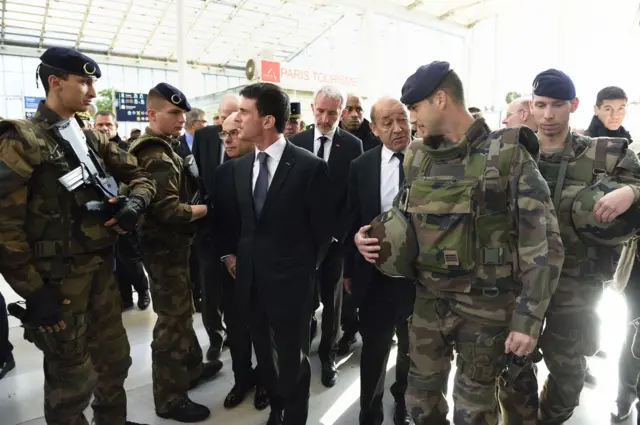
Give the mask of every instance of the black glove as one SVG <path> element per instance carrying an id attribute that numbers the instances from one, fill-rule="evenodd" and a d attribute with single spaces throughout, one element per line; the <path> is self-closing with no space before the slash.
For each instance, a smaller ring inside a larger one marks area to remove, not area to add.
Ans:
<path id="1" fill-rule="evenodd" d="M 139 219 L 145 210 L 146 206 L 144 200 L 138 196 L 131 196 L 126 202 L 122 208 L 118 212 L 115 217 L 118 222 L 117 225 L 126 232 L 134 232 Z"/>
<path id="2" fill-rule="evenodd" d="M 50 285 L 46 285 L 25 299 L 27 311 L 25 318 L 27 323 L 36 326 L 41 326 L 43 327 L 56 325 L 63 320 L 62 312 L 63 298 L 55 286 Z"/>

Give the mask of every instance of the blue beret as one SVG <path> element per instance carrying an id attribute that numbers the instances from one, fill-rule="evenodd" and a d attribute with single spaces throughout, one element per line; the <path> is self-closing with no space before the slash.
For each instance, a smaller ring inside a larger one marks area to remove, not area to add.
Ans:
<path id="1" fill-rule="evenodd" d="M 547 97 L 560 100 L 573 100 L 576 96 L 576 90 L 574 84 L 569 76 L 563 72 L 555 69 L 549 69 L 537 75 L 534 80 L 533 85 L 533 94 L 539 96 Z"/>
<path id="2" fill-rule="evenodd" d="M 46 50 L 40 58 L 42 65 L 70 74 L 97 79 L 101 77 L 101 71 L 97 63 L 87 56 L 73 49 L 58 47 L 54 47 Z"/>
<path id="3" fill-rule="evenodd" d="M 167 83 L 160 83 L 153 88 L 165 99 L 169 102 L 173 104 L 187 112 L 191 111 L 191 107 L 185 95 L 179 90 L 171 85 Z"/>
<path id="4" fill-rule="evenodd" d="M 437 88 L 443 79 L 451 70 L 449 62 L 435 61 L 427 65 L 424 65 L 418 68 L 415 73 L 408 78 L 402 88 L 401 102 L 406 105 L 411 105 L 429 97 Z"/>

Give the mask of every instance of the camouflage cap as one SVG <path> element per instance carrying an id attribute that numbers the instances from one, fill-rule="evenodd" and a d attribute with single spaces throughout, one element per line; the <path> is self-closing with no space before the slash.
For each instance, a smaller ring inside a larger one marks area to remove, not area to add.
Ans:
<path id="1" fill-rule="evenodd" d="M 600 223 L 595 220 L 594 208 L 597 202 L 608 193 L 625 186 L 624 184 L 617 182 L 610 177 L 606 177 L 595 184 L 582 189 L 575 197 L 572 206 L 572 219 L 573 225 L 580 238 L 586 243 L 610 247 L 617 247 L 628 241 L 636 235 L 640 229 L 640 215 L 635 206 L 609 223 Z"/>
<path id="2" fill-rule="evenodd" d="M 408 219 L 397 207 L 393 207 L 392 209 L 379 215 L 370 223 L 371 228 L 368 232 L 369 237 L 378 239 L 381 248 L 378 259 L 376 262 L 376 268 L 383 274 L 393 277 L 415 278 L 415 262 L 418 256 L 419 250 L 418 243 L 415 231 Z"/>

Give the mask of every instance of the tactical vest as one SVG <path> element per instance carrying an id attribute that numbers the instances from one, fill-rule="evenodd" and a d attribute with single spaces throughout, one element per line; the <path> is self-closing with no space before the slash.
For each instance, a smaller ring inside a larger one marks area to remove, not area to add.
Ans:
<path id="1" fill-rule="evenodd" d="M 180 202 L 187 203 L 193 197 L 195 190 L 192 184 L 186 176 L 184 169 L 183 159 L 175 152 L 167 141 L 159 137 L 147 134 L 143 134 L 130 145 L 129 153 L 138 157 L 143 150 L 154 147 L 166 155 L 171 162 L 173 171 L 176 173 L 178 179 L 179 197 Z M 145 233 L 149 234 L 150 230 L 166 229 L 166 225 L 155 220 L 153 216 L 153 210 L 154 206 L 152 202 L 140 223 L 143 230 L 147 229 Z M 191 223 L 183 229 L 173 228 L 180 233 L 192 233 L 195 229 L 195 225 Z"/>
<path id="2" fill-rule="evenodd" d="M 7 121 L 14 125 L 20 136 L 32 146 L 37 146 L 41 155 L 40 163 L 36 165 L 28 184 L 28 198 L 25 231 L 40 273 L 43 277 L 56 280 L 64 278 L 68 272 L 68 261 L 74 256 L 94 252 L 114 245 L 118 236 L 103 224 L 110 218 L 99 214 L 88 213 L 84 206 L 88 201 L 105 201 L 104 197 L 97 189 L 87 186 L 82 186 L 69 193 L 57 180 L 80 165 L 78 159 L 65 151 L 52 133 L 39 123 L 31 120 Z M 99 162 L 104 167 L 98 148 L 100 135 L 86 130 L 87 146 L 95 152 Z"/>
<path id="3" fill-rule="evenodd" d="M 566 141 L 562 161 L 557 163 L 548 161 L 541 157 L 539 163 L 539 168 L 551 191 L 559 223 L 561 235 L 565 251 L 565 258 L 561 274 L 577 278 L 588 277 L 594 277 L 605 280 L 611 279 L 615 271 L 619 254 L 619 250 L 586 243 L 578 234 L 573 224 L 572 215 L 573 202 L 577 194 L 583 189 L 608 175 L 612 175 L 618 159 L 624 153 L 625 145 L 622 141 L 614 139 L 593 139 L 580 136 L 579 139 L 589 143 L 584 151 L 572 155 L 573 145 L 572 133 L 570 132 Z M 607 157 L 614 159 L 616 161 L 607 161 Z"/>
<path id="4" fill-rule="evenodd" d="M 407 171 L 407 183 L 411 182 L 404 202 L 418 240 L 419 253 L 416 263 L 418 278 L 421 282 L 428 280 L 428 287 L 437 290 L 468 293 L 474 291 L 491 292 L 516 289 L 513 231 L 515 227 L 514 216 L 509 200 L 513 196 L 508 191 L 510 175 L 520 170 L 511 170 L 513 157 L 520 133 L 520 128 L 506 129 L 491 133 L 485 126 L 485 132 L 468 146 L 459 145 L 456 151 L 466 148 L 466 154 L 455 158 L 447 157 L 446 151 L 431 150 L 423 157 L 415 157 L 420 163 L 411 165 Z"/>

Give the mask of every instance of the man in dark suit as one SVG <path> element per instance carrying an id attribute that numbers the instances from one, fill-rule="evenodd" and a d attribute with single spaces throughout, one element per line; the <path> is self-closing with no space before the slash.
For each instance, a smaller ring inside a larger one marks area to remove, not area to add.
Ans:
<path id="1" fill-rule="evenodd" d="M 394 421 L 395 425 L 408 425 L 412 423 L 404 402 L 410 366 L 409 351 L 408 318 L 412 313 L 415 295 L 415 285 L 408 279 L 391 278 L 382 274 L 358 253 L 352 238 L 361 227 L 367 225 L 379 214 L 390 209 L 404 177 L 402 167 L 405 151 L 411 139 L 408 110 L 397 99 L 382 98 L 371 109 L 371 125 L 373 132 L 381 139 L 382 144 L 367 152 L 352 163 L 349 181 L 349 221 L 353 224 L 348 242 L 348 255 L 345 262 L 345 287 L 359 308 L 360 330 L 363 342 L 360 366 L 361 377 L 360 416 L 360 425 L 382 425 L 384 417 L 382 403 L 387 363 L 394 333 L 398 335 L 398 349 L 396 361 L 396 381 L 390 389 L 396 403 Z"/>
<path id="2" fill-rule="evenodd" d="M 333 243 L 318 271 L 317 280 L 319 299 L 323 304 L 322 323 L 322 336 L 318 351 L 322 366 L 322 383 L 327 387 L 333 387 L 337 381 L 337 370 L 335 362 L 336 346 L 340 329 L 343 284 L 344 242 L 347 230 L 346 220 L 347 188 L 350 163 L 363 152 L 362 143 L 359 139 L 338 127 L 340 115 L 346 100 L 339 90 L 331 86 L 322 86 L 315 95 L 312 107 L 315 119 L 315 128 L 298 134 L 289 139 L 292 143 L 313 153 L 328 163 L 330 178 L 327 190 L 331 193 L 330 206 L 334 220 L 332 224 Z"/>
<path id="3" fill-rule="evenodd" d="M 235 280 L 236 274 L 235 263 L 228 270 L 225 266 L 221 274 L 221 279 L 223 294 L 223 308 L 235 382 L 233 387 L 225 399 L 224 407 L 229 409 L 238 406 L 246 397 L 249 392 L 255 387 L 254 406 L 259 410 L 263 410 L 269 406 L 269 401 L 266 389 L 252 367 L 252 344 L 249 327 L 249 322 L 237 306 L 235 291 Z M 216 258 L 221 258 L 227 253 L 237 253 L 237 246 L 240 235 L 239 211 L 235 202 L 235 187 L 233 173 L 233 161 L 227 161 L 216 169 L 213 203 L 215 205 L 213 221 L 216 238 Z M 235 120 L 237 113 L 233 112 L 222 124 L 223 130 L 221 134 L 225 145 L 225 153 L 232 159 L 241 157 L 250 153 L 255 153 L 255 146 L 250 142 L 239 138 L 239 125 Z"/>
<path id="4" fill-rule="evenodd" d="M 225 331 L 223 322 L 222 266 L 219 260 L 211 251 L 215 241 L 212 220 L 211 216 L 200 223 L 193 246 L 194 251 L 197 255 L 199 266 L 198 280 L 201 291 L 202 319 L 210 341 L 210 345 L 206 355 L 208 360 L 212 361 L 219 358 L 221 354 L 225 337 Z M 212 125 L 197 130 L 194 135 L 192 150 L 198 168 L 201 181 L 201 195 L 206 202 L 210 202 L 213 196 L 215 183 L 215 172 L 218 166 L 229 158 L 224 151 L 224 144 L 220 137 L 222 130 L 222 125 Z M 220 100 L 219 116 L 225 119 L 232 113 L 237 111 L 238 105 L 237 94 L 227 94 Z"/>
<path id="5" fill-rule="evenodd" d="M 233 161 L 235 198 L 241 230 L 236 252 L 224 252 L 224 262 L 229 270 L 236 270 L 236 297 L 239 314 L 250 315 L 251 330 L 262 381 L 267 387 L 272 408 L 267 425 L 305 425 L 308 414 L 310 382 L 309 345 L 309 328 L 314 290 L 315 272 L 331 240 L 333 211 L 329 209 L 329 180 L 327 164 L 315 156 L 286 141 L 282 134 L 289 115 L 289 97 L 279 87 L 268 83 L 258 83 L 247 86 L 241 91 L 240 106 L 236 120 L 239 124 L 239 138 L 256 143 L 256 152 Z"/>
<path id="6" fill-rule="evenodd" d="M 186 114 L 185 133 L 179 137 L 180 144 L 178 148 L 178 153 L 183 159 L 189 155 L 192 154 L 192 150 L 194 141 L 194 135 L 197 130 L 204 128 L 207 124 L 207 119 L 206 112 L 201 109 L 194 108 Z"/>

